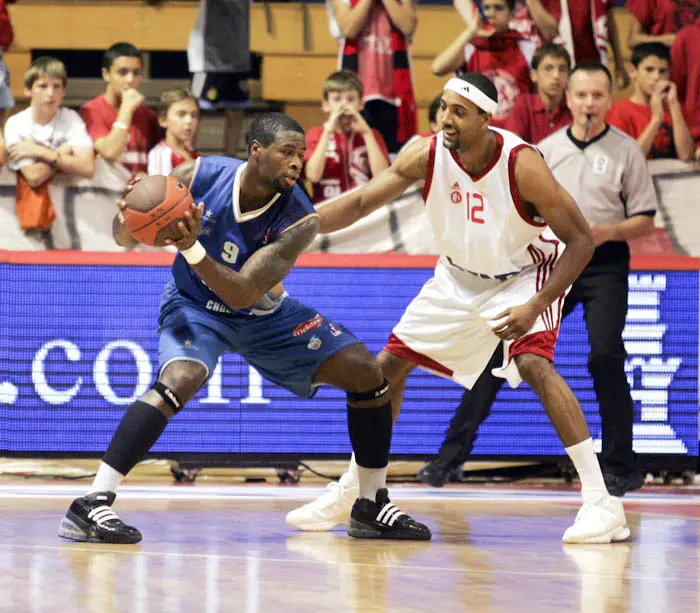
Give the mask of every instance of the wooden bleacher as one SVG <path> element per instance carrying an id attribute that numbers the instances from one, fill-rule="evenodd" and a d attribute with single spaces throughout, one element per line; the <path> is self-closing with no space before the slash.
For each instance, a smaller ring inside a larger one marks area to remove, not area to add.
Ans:
<path id="1" fill-rule="evenodd" d="M 86 50 L 103 49 L 118 41 L 129 41 L 145 51 L 184 50 L 197 15 L 198 2 L 169 1 L 155 8 L 136 0 L 119 0 L 112 2 L 81 0 L 24 0 L 8 6 L 15 31 L 15 42 L 5 58 L 11 73 L 11 84 L 14 96 L 20 101 L 24 98 L 23 75 L 30 63 L 32 50 L 45 49 Z M 285 111 L 297 118 L 305 128 L 324 121 L 320 108 L 321 85 L 326 75 L 337 67 L 337 42 L 329 35 L 326 8 L 323 4 L 308 4 L 309 26 L 308 39 L 309 49 L 305 51 L 302 6 L 296 3 L 271 3 L 271 23 L 266 22 L 263 4 L 256 3 L 252 5 L 251 28 L 251 49 L 263 55 L 262 99 L 285 102 Z M 463 26 L 452 6 L 418 6 L 418 27 L 412 46 L 414 78 L 419 111 L 420 130 L 427 130 L 427 106 L 444 84 L 444 78 L 431 75 L 430 65 L 435 55 L 457 35 Z M 631 15 L 624 9 L 616 9 L 615 14 L 625 49 Z M 616 92 L 616 98 L 624 96 L 626 92 Z"/>

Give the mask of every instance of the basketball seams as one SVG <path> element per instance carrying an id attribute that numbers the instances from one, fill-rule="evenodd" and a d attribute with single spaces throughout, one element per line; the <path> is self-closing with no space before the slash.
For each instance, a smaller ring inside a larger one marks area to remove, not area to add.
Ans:
<path id="1" fill-rule="evenodd" d="M 181 220 L 193 201 L 191 194 L 183 182 L 173 177 L 159 176 L 152 176 L 138 182 L 127 199 L 127 225 L 139 242 L 155 245 L 159 244 L 158 235 Z M 156 199 L 155 194 L 164 194 Z"/>

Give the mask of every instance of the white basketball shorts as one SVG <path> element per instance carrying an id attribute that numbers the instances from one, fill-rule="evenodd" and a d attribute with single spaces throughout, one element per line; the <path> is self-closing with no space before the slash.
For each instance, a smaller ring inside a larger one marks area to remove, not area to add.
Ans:
<path id="1" fill-rule="evenodd" d="M 451 379 L 470 389 L 481 374 L 501 341 L 492 330 L 489 321 L 508 308 L 526 303 L 544 285 L 555 262 L 546 261 L 531 267 L 504 281 L 480 278 L 472 273 L 456 268 L 441 258 L 436 267 L 434 277 L 426 283 L 407 308 L 392 334 L 384 350 L 414 363 L 423 369 Z M 517 387 L 522 380 L 512 358 L 518 354 L 533 353 L 552 361 L 561 318 L 565 293 L 539 316 L 528 333 L 515 341 L 505 341 L 503 366 L 493 371 L 494 375 L 507 379 L 511 387 Z"/>

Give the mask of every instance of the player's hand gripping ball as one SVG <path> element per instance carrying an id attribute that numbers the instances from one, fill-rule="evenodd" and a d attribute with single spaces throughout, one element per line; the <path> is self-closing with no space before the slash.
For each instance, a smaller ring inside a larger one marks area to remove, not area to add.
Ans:
<path id="1" fill-rule="evenodd" d="M 120 204 L 125 224 L 135 239 L 144 244 L 161 247 L 167 245 L 167 240 L 177 243 L 181 238 L 181 230 L 177 223 L 186 220 L 186 213 L 192 211 L 194 203 L 192 196 L 187 186 L 175 177 L 155 175 L 142 178 L 130 183 Z"/>

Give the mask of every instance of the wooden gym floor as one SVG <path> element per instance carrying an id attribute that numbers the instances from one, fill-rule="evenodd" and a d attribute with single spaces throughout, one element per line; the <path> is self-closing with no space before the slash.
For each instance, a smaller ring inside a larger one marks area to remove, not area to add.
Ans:
<path id="1" fill-rule="evenodd" d="M 321 493 L 320 487 L 232 486 L 164 486 L 132 485 L 123 487 L 115 507 L 122 517 L 144 532 L 144 542 L 135 546 L 100 545 L 65 542 L 56 536 L 57 526 L 72 497 L 84 494 L 86 484 L 56 485 L 10 481 L 0 485 L 0 611 L 19 613 L 202 613 L 387 612 L 474 613 L 529 612 L 546 613 L 697 612 L 700 608 L 698 569 L 698 528 L 700 500 L 692 491 L 667 489 L 624 497 L 633 536 L 629 543 L 598 546 L 562 546 L 561 535 L 574 518 L 579 498 L 574 490 L 501 489 L 490 486 L 454 486 L 441 489 L 395 486 L 391 491 L 398 504 L 431 527 L 435 539 L 428 543 L 358 541 L 349 539 L 342 528 L 329 533 L 296 533 L 284 524 L 285 512 Z"/>

